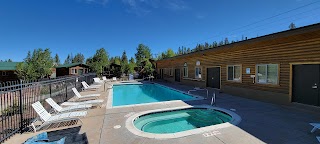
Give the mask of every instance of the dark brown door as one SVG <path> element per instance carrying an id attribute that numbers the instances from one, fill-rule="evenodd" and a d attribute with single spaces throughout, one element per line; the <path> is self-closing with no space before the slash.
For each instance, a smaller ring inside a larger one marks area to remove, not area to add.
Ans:
<path id="1" fill-rule="evenodd" d="M 180 69 L 175 69 L 175 81 L 180 82 Z"/>
<path id="2" fill-rule="evenodd" d="M 320 79 L 319 74 L 320 76 L 320 65 L 294 65 L 293 68 L 293 81 L 292 90 L 293 102 L 296 102 L 310 105 L 319 106 L 320 106 L 319 84 Z"/>
<path id="3" fill-rule="evenodd" d="M 221 82 L 220 75 L 220 67 L 214 67 L 212 68 L 207 68 L 207 87 L 215 88 L 220 89 L 220 80 Z"/>

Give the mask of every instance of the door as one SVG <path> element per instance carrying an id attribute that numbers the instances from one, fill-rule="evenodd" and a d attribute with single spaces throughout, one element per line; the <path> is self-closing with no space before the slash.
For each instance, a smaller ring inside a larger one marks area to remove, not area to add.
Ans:
<path id="1" fill-rule="evenodd" d="M 180 69 L 175 69 L 175 81 L 180 82 Z"/>
<path id="2" fill-rule="evenodd" d="M 310 105 L 319 106 L 320 106 L 320 102 L 319 87 L 318 87 L 320 79 L 319 74 L 320 76 L 320 65 L 294 65 L 292 70 L 293 74 L 292 87 L 292 98 L 293 102 L 296 102 Z"/>
<path id="3" fill-rule="evenodd" d="M 220 67 L 215 67 L 211 68 L 207 68 L 207 87 L 216 88 L 216 89 L 220 89 L 220 80 L 221 82 L 220 75 Z"/>
<path id="4" fill-rule="evenodd" d="M 160 71 L 161 75 L 160 73 L 161 79 L 163 79 L 163 73 L 164 69 L 160 69 Z"/>
<path id="5" fill-rule="evenodd" d="M 78 72 L 79 75 L 83 75 L 83 69 L 79 69 Z"/>

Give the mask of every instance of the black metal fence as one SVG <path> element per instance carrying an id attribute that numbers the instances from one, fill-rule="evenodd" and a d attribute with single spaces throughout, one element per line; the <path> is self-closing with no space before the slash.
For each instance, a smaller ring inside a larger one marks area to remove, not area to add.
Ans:
<path id="1" fill-rule="evenodd" d="M 0 83 L 0 143 L 4 142 L 7 139 L 16 133 L 21 132 L 30 125 L 30 124 L 37 116 L 31 105 L 32 104 L 37 101 L 41 102 L 48 111 L 50 107 L 48 104 L 44 102 L 45 99 L 50 97 L 59 104 L 68 100 L 74 95 L 71 89 L 75 86 L 80 92 L 82 87 L 81 82 L 85 81 L 89 84 L 93 83 L 93 78 L 96 77 L 96 74 L 85 74 L 87 75 L 75 76 L 61 77 L 53 79 L 45 79 L 34 81 L 15 81 Z"/>

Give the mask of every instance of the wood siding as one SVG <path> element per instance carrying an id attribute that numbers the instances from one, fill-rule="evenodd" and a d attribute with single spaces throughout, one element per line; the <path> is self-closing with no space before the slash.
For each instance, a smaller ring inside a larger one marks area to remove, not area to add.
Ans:
<path id="1" fill-rule="evenodd" d="M 186 61 L 188 65 L 188 79 L 194 79 L 195 75 L 195 67 L 196 61 L 200 61 L 202 69 L 202 77 L 203 83 L 206 83 L 206 68 L 214 66 L 221 66 L 221 88 L 228 86 L 265 91 L 283 94 L 287 95 L 291 101 L 290 94 L 290 63 L 301 63 L 320 62 L 320 24 L 311 26 L 270 35 L 245 41 L 223 46 L 213 49 L 206 50 L 163 60 L 157 61 L 157 69 L 168 68 L 181 68 L 181 72 L 183 72 L 183 65 Z M 255 75 L 257 64 L 279 64 L 278 85 L 252 83 L 253 79 L 249 75 Z M 242 77 L 241 82 L 237 82 L 227 81 L 227 65 L 241 65 L 242 73 Z M 250 74 L 246 74 L 246 68 L 250 68 Z M 165 79 L 170 79 L 170 77 L 165 77 Z"/>

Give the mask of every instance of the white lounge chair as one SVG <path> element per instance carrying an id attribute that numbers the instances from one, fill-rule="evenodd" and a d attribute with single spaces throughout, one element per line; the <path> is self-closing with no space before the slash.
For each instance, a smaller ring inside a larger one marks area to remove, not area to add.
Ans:
<path id="1" fill-rule="evenodd" d="M 117 81 L 117 79 L 118 78 L 114 77 L 113 76 L 112 81 Z"/>
<path id="2" fill-rule="evenodd" d="M 106 82 L 111 82 L 111 80 L 106 78 L 106 76 L 104 76 L 103 75 L 102 80 Z"/>
<path id="3" fill-rule="evenodd" d="M 47 98 L 45 101 L 53 108 L 56 113 L 60 113 L 69 112 L 73 111 L 84 110 L 88 109 L 92 107 L 93 106 L 89 104 L 87 105 L 79 105 L 64 107 L 59 106 L 52 98 Z"/>
<path id="4" fill-rule="evenodd" d="M 320 123 L 308 123 L 314 127 L 312 129 L 311 132 L 312 133 L 318 129 L 320 129 Z"/>
<path id="5" fill-rule="evenodd" d="M 70 106 L 83 105 L 91 104 L 92 105 L 100 105 L 105 101 L 101 99 L 97 99 L 99 100 L 92 100 L 77 102 L 65 102 L 60 105 L 66 106 Z"/>
<path id="6" fill-rule="evenodd" d="M 39 130 L 45 126 L 49 126 L 54 123 L 58 123 L 75 120 L 78 120 L 82 123 L 81 119 L 78 117 L 82 117 L 86 116 L 87 112 L 88 111 L 81 111 L 65 113 L 54 115 L 52 115 L 46 111 L 42 105 L 38 100 L 37 102 L 33 103 L 32 106 L 33 108 L 39 116 L 42 122 L 41 126 L 35 127 L 34 122 L 31 124 L 35 133 L 38 129 Z"/>
<path id="7" fill-rule="evenodd" d="M 84 81 L 80 83 L 83 85 L 84 90 L 87 90 L 98 89 L 102 86 L 100 85 L 94 85 L 90 86 Z"/>
<path id="8" fill-rule="evenodd" d="M 82 96 L 78 91 L 76 88 L 72 88 L 72 90 L 74 93 L 77 99 L 93 99 L 91 98 L 95 99 L 99 98 L 100 94 L 92 94 L 84 95 Z"/>
<path id="9" fill-rule="evenodd" d="M 97 84 L 102 84 L 103 82 L 100 78 L 97 77 L 92 79 L 95 81 L 93 82 Z"/>

